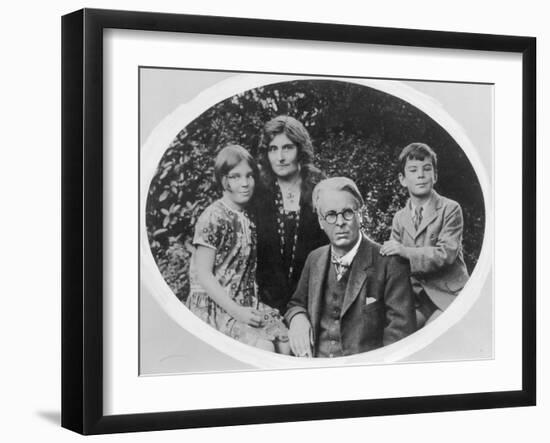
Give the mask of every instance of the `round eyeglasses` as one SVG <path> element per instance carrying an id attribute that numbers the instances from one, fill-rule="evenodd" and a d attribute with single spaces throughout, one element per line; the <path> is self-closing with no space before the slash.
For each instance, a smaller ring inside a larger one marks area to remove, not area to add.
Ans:
<path id="1" fill-rule="evenodd" d="M 353 218 L 356 211 L 349 208 L 339 212 L 333 211 L 331 211 L 327 212 L 323 217 L 324 220 L 329 224 L 335 224 L 338 218 L 338 215 L 342 215 L 343 219 L 347 221 L 351 221 Z"/>

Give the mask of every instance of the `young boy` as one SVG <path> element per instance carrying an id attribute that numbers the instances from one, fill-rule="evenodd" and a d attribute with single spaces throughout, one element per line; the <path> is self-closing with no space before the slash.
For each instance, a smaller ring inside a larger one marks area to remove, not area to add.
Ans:
<path id="1" fill-rule="evenodd" d="M 437 180 L 437 155 L 428 145 L 421 143 L 412 143 L 404 148 L 399 157 L 400 166 L 399 179 L 402 186 L 407 188 L 410 197 L 405 206 L 394 215 L 390 240 L 385 242 L 380 251 L 382 255 L 398 255 L 409 261 L 411 270 L 411 282 L 416 298 L 417 324 L 418 328 L 431 321 L 443 312 L 454 300 L 466 283 L 469 277 L 463 257 L 462 245 L 463 219 L 461 207 L 457 202 L 439 195 L 433 188 Z"/>

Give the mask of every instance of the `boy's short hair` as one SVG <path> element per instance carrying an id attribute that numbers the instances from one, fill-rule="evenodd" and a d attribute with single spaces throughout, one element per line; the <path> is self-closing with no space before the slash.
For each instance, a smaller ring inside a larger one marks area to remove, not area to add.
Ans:
<path id="1" fill-rule="evenodd" d="M 415 142 L 408 145 L 402 150 L 399 156 L 398 160 L 399 160 L 400 171 L 403 175 L 405 172 L 405 167 L 407 160 L 423 160 L 427 158 L 427 157 L 431 159 L 432 163 L 435 173 L 437 173 L 437 156 L 431 147 L 424 143 Z"/>
<path id="2" fill-rule="evenodd" d="M 334 177 L 332 178 L 324 179 L 315 186 L 312 195 L 312 200 L 313 206 L 317 213 L 319 214 L 318 202 L 320 198 L 321 193 L 328 190 L 337 191 L 343 191 L 347 192 L 353 196 L 358 206 L 356 209 L 359 209 L 364 206 L 364 201 L 354 181 L 346 177 Z"/>
<path id="3" fill-rule="evenodd" d="M 242 161 L 246 161 L 249 165 L 253 172 L 255 181 L 258 177 L 258 168 L 256 163 L 250 153 L 243 147 L 239 145 L 229 145 L 220 150 L 220 151 L 216 157 L 214 167 L 214 172 L 216 183 L 224 190 L 223 182 L 223 178 L 235 167 Z"/>

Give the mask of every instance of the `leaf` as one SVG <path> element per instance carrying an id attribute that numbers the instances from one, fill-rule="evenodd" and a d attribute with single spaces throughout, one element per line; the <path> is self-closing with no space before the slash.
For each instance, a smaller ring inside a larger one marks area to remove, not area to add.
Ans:
<path id="1" fill-rule="evenodd" d="M 168 196 L 169 195 L 169 191 L 168 190 L 164 190 L 166 191 L 163 191 L 159 197 L 159 202 L 161 202 L 165 200 Z"/>

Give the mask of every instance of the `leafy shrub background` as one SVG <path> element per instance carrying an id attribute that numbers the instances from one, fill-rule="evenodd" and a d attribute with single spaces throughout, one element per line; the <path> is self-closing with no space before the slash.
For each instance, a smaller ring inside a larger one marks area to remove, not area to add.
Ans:
<path id="1" fill-rule="evenodd" d="M 479 182 L 467 156 L 448 133 L 427 115 L 403 100 L 371 88 L 341 81 L 301 80 L 275 84 L 250 90 L 229 98 L 215 105 L 182 129 L 167 149 L 159 164 L 148 193 L 146 221 L 150 246 L 161 273 L 180 300 L 185 301 L 189 290 L 188 271 L 192 248 L 191 243 L 195 222 L 205 207 L 221 196 L 213 181 L 213 163 L 217 152 L 229 143 L 239 143 L 257 157 L 262 125 L 276 115 L 289 114 L 304 123 L 314 142 L 317 166 L 329 176 L 343 175 L 354 179 L 366 201 L 363 227 L 368 236 L 381 243 L 389 237 L 394 213 L 404 205 L 408 195 L 397 179 L 398 170 L 396 160 L 402 148 L 409 143 L 418 141 L 428 143 L 438 153 L 439 167 L 438 192 L 459 202 L 462 206 L 465 222 L 463 243 L 467 267 L 471 273 L 476 264 L 482 244 L 485 220 L 483 198 Z"/>

